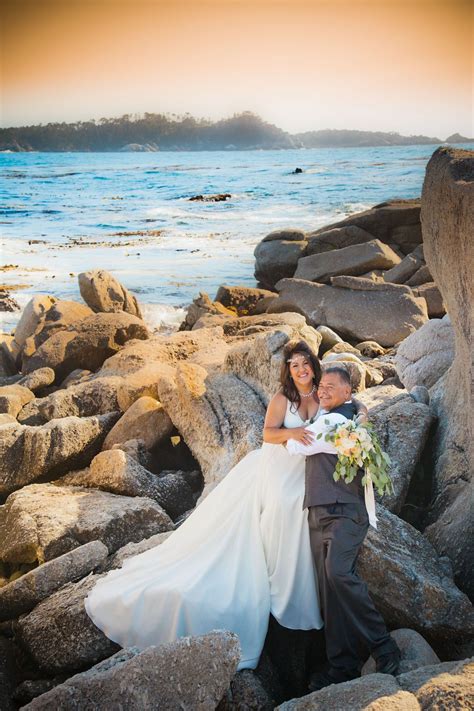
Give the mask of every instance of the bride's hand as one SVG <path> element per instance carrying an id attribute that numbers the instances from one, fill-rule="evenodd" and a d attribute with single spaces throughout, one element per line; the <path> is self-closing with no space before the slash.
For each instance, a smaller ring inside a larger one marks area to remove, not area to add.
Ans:
<path id="1" fill-rule="evenodd" d="M 289 438 L 293 439 L 305 445 L 311 444 L 314 439 L 314 433 L 304 427 L 300 427 L 296 428 L 292 428 L 288 430 Z"/>

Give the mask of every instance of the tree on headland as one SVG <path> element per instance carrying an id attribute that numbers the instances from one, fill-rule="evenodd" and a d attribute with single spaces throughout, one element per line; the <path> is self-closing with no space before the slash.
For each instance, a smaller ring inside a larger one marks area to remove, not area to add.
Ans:
<path id="1" fill-rule="evenodd" d="M 124 115 L 119 118 L 109 118 L 71 123 L 51 123 L 0 130 L 0 149 L 50 151 L 117 151 L 129 144 L 147 145 L 154 144 L 161 149 L 174 150 L 214 150 L 225 149 L 230 145 L 240 148 L 295 148 L 295 143 L 289 134 L 248 111 L 214 123 L 206 119 L 196 119 L 188 113 L 181 116 L 165 114 L 146 113 L 141 116 Z"/>
<path id="2" fill-rule="evenodd" d="M 438 144 L 443 142 L 437 138 L 422 136 L 405 137 L 393 132 L 388 133 L 351 130 L 318 130 L 292 135 L 249 111 L 245 111 L 215 122 L 207 118 L 197 119 L 188 113 L 183 115 L 154 113 L 126 114 L 117 118 L 103 117 L 99 119 L 72 123 L 61 122 L 0 129 L 0 150 L 25 151 L 115 151 L 126 149 L 149 150 L 232 150 L 306 148 L 339 146 L 344 147 L 423 144 Z M 464 138 L 455 133 L 451 138 Z"/>

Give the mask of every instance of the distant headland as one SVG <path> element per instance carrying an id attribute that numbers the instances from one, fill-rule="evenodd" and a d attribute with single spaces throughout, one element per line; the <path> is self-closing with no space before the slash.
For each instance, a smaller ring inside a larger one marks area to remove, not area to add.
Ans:
<path id="1" fill-rule="evenodd" d="M 146 113 L 142 115 L 124 115 L 118 118 L 109 118 L 71 123 L 53 123 L 0 129 L 0 151 L 22 152 L 29 151 L 61 152 L 66 151 L 92 151 L 107 152 L 122 151 L 143 152 L 164 150 L 169 151 L 302 149 L 309 148 L 390 146 L 452 143 L 466 143 L 474 140 L 455 133 L 443 141 L 439 138 L 420 135 L 403 136 L 394 132 L 365 131 L 344 129 L 327 129 L 291 134 L 268 122 L 251 112 L 246 111 L 226 119 L 213 122 L 208 119 L 197 119 L 188 114 L 183 115 Z"/>

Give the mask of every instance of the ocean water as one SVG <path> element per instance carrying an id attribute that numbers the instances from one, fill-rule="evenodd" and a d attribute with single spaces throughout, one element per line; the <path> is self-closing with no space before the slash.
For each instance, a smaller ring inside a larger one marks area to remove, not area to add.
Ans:
<path id="1" fill-rule="evenodd" d="M 36 293 L 48 293 L 61 298 L 80 299 L 76 274 L 99 267 L 110 271 L 139 298 L 148 320 L 153 327 L 177 325 L 181 321 L 185 307 L 201 290 L 214 297 L 219 284 L 255 286 L 253 250 L 270 230 L 287 227 L 314 229 L 391 198 L 410 198 L 420 196 L 426 163 L 437 146 L 425 146 L 267 151 L 123 153 L 0 153 L 0 260 L 2 267 L 0 282 L 8 286 L 23 285 L 12 293 L 22 306 Z M 232 198 L 220 203 L 190 202 L 190 196 L 229 192 Z M 3 331 L 13 328 L 19 314 L 4 314 Z M 302 174 L 292 174 L 296 166 L 304 169 Z"/>

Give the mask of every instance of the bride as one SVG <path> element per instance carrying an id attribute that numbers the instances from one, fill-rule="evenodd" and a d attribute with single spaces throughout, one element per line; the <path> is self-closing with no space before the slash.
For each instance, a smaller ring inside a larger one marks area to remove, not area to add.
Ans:
<path id="1" fill-rule="evenodd" d="M 321 371 L 318 359 L 305 341 L 292 341 L 285 346 L 281 375 L 281 388 L 269 403 L 263 431 L 264 446 L 249 453 L 239 462 L 175 532 L 160 545 L 126 560 L 121 569 L 111 571 L 97 582 L 85 601 L 86 611 L 96 626 L 122 647 L 135 646 L 141 649 L 189 635 L 200 635 L 215 629 L 234 631 L 240 639 L 241 653 L 239 669 L 256 667 L 264 644 L 270 612 L 284 628 L 307 630 L 322 627 L 317 582 L 310 549 L 307 510 L 302 507 L 304 495 L 304 456 L 290 456 L 283 445 L 291 438 L 308 445 L 314 435 L 304 427 L 317 416 L 319 407 L 317 392 Z M 355 403 L 360 411 L 366 409 L 359 403 Z"/>

